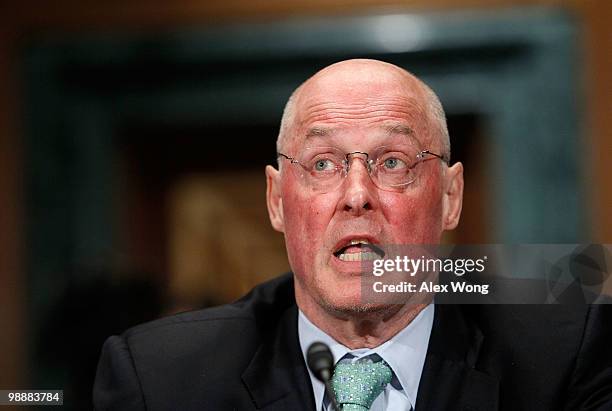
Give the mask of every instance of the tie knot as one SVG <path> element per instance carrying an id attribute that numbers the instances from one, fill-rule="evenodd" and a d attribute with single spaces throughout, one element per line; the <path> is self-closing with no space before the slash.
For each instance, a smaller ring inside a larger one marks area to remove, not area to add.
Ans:
<path id="1" fill-rule="evenodd" d="M 332 386 L 338 403 L 342 405 L 344 411 L 361 411 L 368 410 L 374 401 L 391 381 L 392 377 L 392 369 L 383 361 L 378 362 L 361 362 L 351 363 L 341 362 L 336 365 L 332 379 Z"/>

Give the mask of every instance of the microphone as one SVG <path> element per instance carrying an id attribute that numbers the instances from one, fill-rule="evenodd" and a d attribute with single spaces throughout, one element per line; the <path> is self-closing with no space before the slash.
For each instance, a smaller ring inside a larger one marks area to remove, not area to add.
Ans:
<path id="1" fill-rule="evenodd" d="M 331 385 L 331 381 L 334 365 L 333 355 L 329 347 L 325 344 L 321 342 L 314 342 L 308 347 L 306 358 L 308 367 L 318 380 L 324 383 L 328 396 L 331 400 L 333 410 L 340 411 L 333 391 Z"/>

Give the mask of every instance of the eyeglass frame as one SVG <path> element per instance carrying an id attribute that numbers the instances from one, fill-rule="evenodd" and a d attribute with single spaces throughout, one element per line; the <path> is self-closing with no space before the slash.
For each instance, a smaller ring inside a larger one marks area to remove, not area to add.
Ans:
<path id="1" fill-rule="evenodd" d="M 374 184 L 381 189 L 385 190 L 397 187 L 404 187 L 413 183 L 416 179 L 406 183 L 395 186 L 384 187 L 380 187 L 372 177 L 372 162 L 374 161 L 369 159 L 369 153 L 359 151 L 355 151 L 344 154 L 345 158 L 344 163 L 345 163 L 344 170 L 345 174 L 344 179 L 350 171 L 351 163 L 348 156 L 359 154 L 357 155 L 364 155 L 365 159 L 364 163 L 367 167 L 368 173 Z M 448 166 L 450 162 L 445 154 L 438 154 L 426 149 L 418 152 L 417 157 L 417 161 L 409 168 L 414 169 L 419 164 L 428 160 L 424 155 L 430 155 L 441 160 Z M 280 152 L 277 152 L 277 158 L 281 157 L 289 160 L 291 164 L 298 164 L 307 172 L 306 168 L 296 157 L 292 157 Z M 375 148 L 377 149 L 385 146 Z M 333 146 L 328 148 L 334 148 Z"/>

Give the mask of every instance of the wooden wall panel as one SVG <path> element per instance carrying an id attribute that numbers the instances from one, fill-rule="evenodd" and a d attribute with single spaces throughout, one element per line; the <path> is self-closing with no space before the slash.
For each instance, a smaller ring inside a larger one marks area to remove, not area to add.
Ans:
<path id="1" fill-rule="evenodd" d="M 612 52 L 612 30 L 609 25 L 612 20 L 612 2 L 600 0 L 598 1 L 586 1 L 582 11 L 584 26 L 583 40 L 586 60 L 583 82 L 586 86 L 585 90 L 586 104 L 584 108 L 586 141 L 590 143 L 590 156 L 585 173 L 592 183 L 588 188 L 590 193 L 592 238 L 594 242 L 612 243 L 612 168 L 610 160 L 612 156 Z"/>
<path id="2" fill-rule="evenodd" d="M 15 73 L 12 56 L 14 49 L 14 33 L 10 31 L 10 26 L 0 27 L 0 354 L 0 389 L 18 387 L 23 382 L 25 374 L 25 348 L 23 344 L 26 329 L 24 296 L 25 284 L 22 258 L 22 224 L 23 202 L 21 182 L 22 173 L 21 150 L 16 121 L 17 115 L 15 107 L 18 100 L 14 81 Z"/>
<path id="3" fill-rule="evenodd" d="M 182 0 L 170 2 L 162 0 L 135 0 L 119 2 L 61 0 L 39 0 L 19 1 L 13 0 L 9 2 L 17 19 L 26 27 L 83 29 L 116 26 L 136 27 L 171 26 L 189 24 L 216 23 L 224 20 L 257 19 L 274 18 L 284 16 L 300 16 L 318 14 L 345 14 L 367 12 L 371 10 L 392 9 L 400 8 L 415 11 L 478 8 L 490 9 L 494 8 L 537 5 L 583 7 L 581 0 L 294 0 L 290 1 L 280 0 L 255 1 L 245 0 L 210 1 L 194 0 Z"/>

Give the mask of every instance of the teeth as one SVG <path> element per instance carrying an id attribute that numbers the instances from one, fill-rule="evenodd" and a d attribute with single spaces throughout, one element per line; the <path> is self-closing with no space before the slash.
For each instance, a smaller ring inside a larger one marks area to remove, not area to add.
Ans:
<path id="1" fill-rule="evenodd" d="M 372 261 L 378 259 L 379 259 L 379 257 L 376 253 L 370 252 L 362 252 L 360 253 L 354 253 L 344 254 L 344 253 L 339 255 L 338 258 L 343 261 Z"/>
<path id="2" fill-rule="evenodd" d="M 370 244 L 367 240 L 351 240 L 350 245 L 365 244 L 365 245 Z"/>

